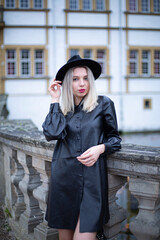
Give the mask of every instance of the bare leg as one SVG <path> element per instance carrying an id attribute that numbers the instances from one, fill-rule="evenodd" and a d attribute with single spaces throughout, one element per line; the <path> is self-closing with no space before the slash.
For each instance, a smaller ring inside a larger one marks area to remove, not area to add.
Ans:
<path id="1" fill-rule="evenodd" d="M 74 231 L 69 229 L 58 229 L 59 235 L 59 240 L 73 240 L 73 237 Z"/>
<path id="2" fill-rule="evenodd" d="M 79 230 L 80 224 L 80 220 L 78 217 L 78 222 L 74 233 L 73 240 L 96 240 L 96 232 L 90 232 L 80 233 Z"/>

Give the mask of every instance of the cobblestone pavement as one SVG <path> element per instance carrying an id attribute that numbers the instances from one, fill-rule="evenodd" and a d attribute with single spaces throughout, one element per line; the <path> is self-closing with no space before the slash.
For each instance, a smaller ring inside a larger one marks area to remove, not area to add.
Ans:
<path id="1" fill-rule="evenodd" d="M 10 227 L 4 215 L 2 208 L 0 206 L 0 240 L 16 240 L 16 239 L 13 232 Z"/>

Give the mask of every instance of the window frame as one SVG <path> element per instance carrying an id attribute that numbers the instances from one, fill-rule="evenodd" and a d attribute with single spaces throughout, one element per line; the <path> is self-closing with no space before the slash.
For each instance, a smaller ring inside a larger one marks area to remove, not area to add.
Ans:
<path id="1" fill-rule="evenodd" d="M 45 75 L 45 64 L 44 66 L 45 62 L 45 57 L 44 59 L 45 55 L 44 57 L 45 52 L 44 49 L 40 49 L 36 48 L 35 50 L 34 48 L 34 76 L 37 77 L 41 77 Z M 42 73 L 41 74 L 37 73 L 36 72 L 36 63 L 42 63 Z M 36 58 L 36 51 L 42 51 L 42 58 Z"/>
<path id="2" fill-rule="evenodd" d="M 86 9 L 84 7 L 84 1 L 86 0 L 82 0 L 82 10 L 87 11 L 91 11 L 93 8 L 92 0 L 88 0 L 90 4 L 90 8 Z"/>
<path id="3" fill-rule="evenodd" d="M 129 0 L 128 7 L 130 9 L 127 9 L 131 12 L 138 12 L 138 1 L 136 0 Z M 131 1 L 135 1 L 135 5 L 136 9 L 135 10 L 131 10 L 130 6 L 131 2 L 130 4 Z"/>
<path id="4" fill-rule="evenodd" d="M 25 78 L 26 77 L 30 77 L 31 75 L 31 68 L 30 63 L 31 59 L 31 55 L 30 51 L 31 53 L 30 49 L 20 49 L 20 76 Z M 22 64 L 24 63 L 28 63 L 28 74 L 25 74 L 21 73 L 23 72 L 23 68 Z M 29 55 L 28 53 L 29 57 L 25 59 L 22 59 L 22 51 L 28 51 Z"/>
<path id="5" fill-rule="evenodd" d="M 143 106 L 144 110 L 148 110 L 152 109 L 152 99 L 150 98 L 144 98 L 143 101 Z M 149 107 L 146 106 L 146 101 L 150 102 L 149 103 Z"/>
<path id="6" fill-rule="evenodd" d="M 132 76 L 138 76 L 139 60 L 138 62 L 139 54 L 137 49 L 130 49 L 129 52 L 129 75 Z M 135 63 L 136 68 L 135 66 L 136 72 L 135 73 L 131 73 L 131 69 L 130 65 L 131 63 Z M 136 58 L 132 59 L 130 56 L 131 51 L 137 52 L 136 53 Z"/>
<path id="7" fill-rule="evenodd" d="M 154 13 L 160 13 L 160 4 L 160 0 L 154 0 L 153 3 L 153 9 Z M 159 9 L 157 12 L 155 9 L 155 1 L 159 1 L 158 5 L 158 9 Z"/>
<path id="8" fill-rule="evenodd" d="M 97 8 L 98 4 L 98 3 L 96 2 L 100 0 L 96 0 L 95 7 L 97 12 L 98 11 L 105 11 L 106 9 L 106 5 L 105 0 L 101 0 L 99 1 L 103 1 L 103 7 L 100 9 Z"/>
<path id="9" fill-rule="evenodd" d="M 141 12 L 144 13 L 149 13 L 151 11 L 150 0 L 141 0 Z M 142 1 L 147 1 L 148 3 L 148 10 L 143 10 L 143 4 L 144 2 Z"/>
<path id="10" fill-rule="evenodd" d="M 160 76 L 160 47 L 154 47 L 148 46 L 144 47 L 138 46 L 130 46 L 130 47 L 127 51 L 127 76 L 130 78 L 134 77 L 145 78 L 156 78 Z M 137 65 L 137 75 L 135 74 L 130 73 L 130 51 L 136 51 L 138 52 Z M 143 69 L 142 64 L 144 62 L 148 62 L 148 73 L 143 73 Z M 143 51 L 147 51 L 149 52 L 149 56 L 148 60 L 144 60 L 143 62 Z M 159 64 L 158 69 L 159 74 L 158 72 L 156 75 L 155 70 L 155 65 L 156 61 Z M 159 58 L 155 59 L 155 52 L 158 51 L 159 53 L 158 57 Z"/>
<path id="11" fill-rule="evenodd" d="M 17 76 L 17 54 L 16 49 L 6 49 L 6 75 L 9 79 L 10 78 Z M 14 74 L 9 74 L 8 71 L 9 73 L 8 68 L 8 63 L 14 63 L 15 74 L 14 72 Z M 14 59 L 9 59 L 8 56 L 8 51 L 14 51 Z"/>
<path id="12" fill-rule="evenodd" d="M 72 10 L 79 10 L 79 0 L 69 0 L 69 9 Z M 76 7 L 75 8 L 70 6 L 72 5 L 70 4 L 73 4 L 72 1 L 75 1 Z"/>
<path id="13" fill-rule="evenodd" d="M 19 8 L 24 9 L 28 9 L 30 7 L 29 3 L 30 5 L 30 1 L 29 0 L 25 0 L 28 2 L 28 6 L 26 7 L 22 7 L 21 5 L 21 1 L 22 1 L 24 0 L 19 0 Z"/>
<path id="14" fill-rule="evenodd" d="M 13 8 L 13 10 L 16 6 L 15 0 L 12 0 L 13 2 L 14 7 L 13 5 L 13 7 L 9 6 L 7 6 L 7 1 L 10 2 L 8 1 L 12 1 L 10 0 L 5 0 L 5 8 Z"/>
<path id="15" fill-rule="evenodd" d="M 151 52 L 148 50 L 146 50 L 142 49 L 141 65 L 142 72 L 142 76 L 150 76 L 151 74 Z M 143 73 L 143 63 L 146 63 L 148 66 L 148 73 Z M 148 59 L 143 58 L 143 53 L 144 51 L 148 52 Z"/>
<path id="16" fill-rule="evenodd" d="M 41 1 L 41 7 L 36 7 L 35 4 L 36 6 L 36 1 L 38 0 L 33 0 L 33 8 L 36 9 L 43 9 L 44 5 L 44 4 L 43 0 L 39 0 L 37 1 Z"/>
<path id="17" fill-rule="evenodd" d="M 160 55 L 160 50 L 157 49 L 157 50 L 155 48 L 154 52 L 154 56 L 153 59 L 154 57 L 153 62 L 153 66 L 154 70 L 153 68 L 154 76 L 158 76 L 159 78 L 160 74 L 160 59 L 155 59 L 155 51 L 157 51 L 158 51 Z M 155 73 L 155 63 L 158 63 L 159 65 L 159 73 L 157 73 L 159 74 Z"/>

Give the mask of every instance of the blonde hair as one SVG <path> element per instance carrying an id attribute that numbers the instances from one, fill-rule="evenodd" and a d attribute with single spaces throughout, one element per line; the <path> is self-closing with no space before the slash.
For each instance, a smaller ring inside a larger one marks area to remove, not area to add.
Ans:
<path id="1" fill-rule="evenodd" d="M 65 75 L 63 82 L 62 89 L 62 97 L 61 108 L 64 115 L 67 115 L 68 112 L 74 112 L 74 98 L 72 88 L 73 75 L 73 71 L 76 67 L 70 69 L 69 69 Z M 83 105 L 83 110 L 87 112 L 91 112 L 98 104 L 97 102 L 98 98 L 96 91 L 95 84 L 95 79 L 92 72 L 88 67 L 84 66 L 77 66 L 77 67 L 81 67 L 86 69 L 88 74 L 89 86 L 89 91 L 85 97 L 84 96 Z"/>

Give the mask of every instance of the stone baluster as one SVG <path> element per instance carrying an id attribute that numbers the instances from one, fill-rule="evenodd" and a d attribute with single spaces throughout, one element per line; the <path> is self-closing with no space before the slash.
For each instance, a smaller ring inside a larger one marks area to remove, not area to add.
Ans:
<path id="1" fill-rule="evenodd" d="M 139 212 L 135 219 L 130 225 L 130 229 L 134 235 L 135 235 L 137 240 L 159 240 L 160 238 L 160 182 L 156 180 L 157 181 L 144 180 L 146 179 L 138 178 L 133 178 L 131 177 L 129 181 L 129 189 L 131 193 L 135 196 L 139 203 Z"/>
<path id="2" fill-rule="evenodd" d="M 24 201 L 24 197 L 22 192 L 19 187 L 19 182 L 23 179 L 24 175 L 24 170 L 22 166 L 18 161 L 17 156 L 17 152 L 16 150 L 12 150 L 11 165 L 11 174 L 14 168 L 14 172 L 11 177 L 11 182 L 13 183 L 14 189 L 14 191 L 12 188 L 12 200 L 13 200 L 15 196 L 15 201 L 13 205 L 13 212 L 12 216 L 14 217 L 15 221 L 19 220 L 19 218 L 22 212 L 24 212 L 26 208 Z"/>
<path id="3" fill-rule="evenodd" d="M 39 186 L 41 184 L 40 181 L 39 175 L 32 165 L 32 157 L 28 155 L 27 155 L 23 152 L 18 151 L 18 158 L 21 165 L 23 166 L 25 175 L 21 182 L 19 183 L 19 187 L 23 193 L 26 206 L 26 210 L 21 214 L 19 223 L 24 234 L 28 234 L 33 232 L 35 227 L 42 221 L 43 217 L 43 215 L 39 207 L 38 201 L 34 198 L 33 194 L 33 190 Z"/>
<path id="4" fill-rule="evenodd" d="M 11 214 L 13 214 L 12 211 L 12 202 L 14 201 L 12 201 L 11 180 L 11 173 L 10 164 L 10 160 L 12 156 L 12 149 L 10 147 L 3 145 L 4 162 L 4 166 L 5 180 L 5 205 L 7 209 L 8 207 L 8 211 L 9 210 Z"/>
<path id="5" fill-rule="evenodd" d="M 34 197 L 39 201 L 40 210 L 41 208 L 42 211 L 45 218 L 46 206 L 48 194 L 49 182 L 49 178 L 51 166 L 51 162 L 49 162 L 45 159 L 41 158 L 41 159 L 34 157 L 33 158 L 33 165 L 37 171 L 38 172 L 40 173 L 40 179 L 42 183 L 38 188 L 34 189 L 33 193 Z M 43 222 L 38 225 L 34 230 L 34 238 L 37 240 L 41 239 L 46 240 L 58 240 L 58 234 L 57 230 L 50 228 L 47 225 L 47 223 L 44 218 Z"/>
<path id="6" fill-rule="evenodd" d="M 117 198 L 116 195 L 117 191 L 127 182 L 127 179 L 128 178 L 119 176 L 108 174 L 109 195 L 109 202 L 110 218 L 109 222 L 104 226 L 104 233 L 107 238 L 108 239 L 112 239 L 112 237 L 116 236 L 120 231 L 122 221 L 123 221 L 126 219 L 127 215 L 127 211 L 120 206 L 116 203 Z"/>

